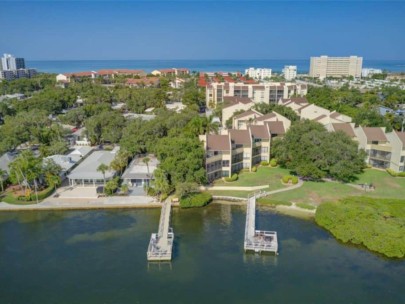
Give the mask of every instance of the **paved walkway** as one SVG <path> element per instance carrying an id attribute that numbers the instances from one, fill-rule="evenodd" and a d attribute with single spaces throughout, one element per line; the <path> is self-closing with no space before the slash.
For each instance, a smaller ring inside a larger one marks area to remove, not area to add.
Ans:
<path id="1" fill-rule="evenodd" d="M 301 187 L 304 183 L 302 180 L 299 180 L 299 181 L 297 184 L 284 188 L 271 191 L 260 191 L 257 195 L 256 197 L 258 198 L 267 196 L 278 193 L 288 191 L 290 191 Z M 234 197 L 230 196 L 213 196 L 214 199 L 218 199 L 221 200 L 221 199 L 225 200 L 238 201 L 243 200 L 247 200 L 247 198 Z"/>
<path id="2" fill-rule="evenodd" d="M 43 210 L 86 209 L 97 209 L 120 208 L 134 208 L 161 207 L 161 203 L 154 201 L 152 197 L 142 196 L 137 197 L 133 196 L 124 196 L 122 197 L 106 197 L 94 199 L 84 199 L 60 198 L 50 197 L 37 204 L 23 205 L 16 205 L 0 202 L 0 211 L 12 211 L 35 210 Z"/>
<path id="3" fill-rule="evenodd" d="M 261 186 L 246 187 L 242 186 L 219 186 L 203 187 L 205 191 L 206 190 L 220 190 L 245 191 L 254 191 L 264 189 L 270 187 L 267 185 L 263 185 Z"/>

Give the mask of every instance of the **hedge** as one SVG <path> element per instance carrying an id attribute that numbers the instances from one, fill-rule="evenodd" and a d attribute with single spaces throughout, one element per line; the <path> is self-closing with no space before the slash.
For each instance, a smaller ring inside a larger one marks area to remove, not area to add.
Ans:
<path id="1" fill-rule="evenodd" d="M 405 172 L 398 172 L 400 173 L 393 171 L 395 170 L 390 169 L 386 169 L 386 170 L 391 176 L 396 177 L 405 177 Z"/>
<path id="2" fill-rule="evenodd" d="M 232 182 L 238 180 L 238 174 L 234 173 L 231 177 L 226 177 L 224 178 L 226 182 Z"/>
<path id="3" fill-rule="evenodd" d="M 260 165 L 263 166 L 268 166 L 269 164 L 269 162 L 267 161 L 261 161 Z"/>
<path id="4" fill-rule="evenodd" d="M 257 167 L 255 166 L 253 167 L 252 168 L 252 172 L 257 172 Z"/>
<path id="5" fill-rule="evenodd" d="M 203 193 L 193 193 L 181 198 L 180 201 L 180 207 L 182 208 L 186 208 L 201 207 L 205 206 L 212 201 L 212 196 L 211 194 L 206 192 L 201 192 Z"/>
<path id="6" fill-rule="evenodd" d="M 272 167 L 276 167 L 277 165 L 277 161 L 274 157 L 272 160 L 271 158 L 270 165 Z"/>
<path id="7" fill-rule="evenodd" d="M 49 186 L 49 187 L 39 192 L 38 193 L 38 201 L 42 200 L 46 198 L 51 195 L 54 191 L 54 187 L 53 186 Z M 35 201 L 37 200 L 37 196 L 35 193 L 35 191 L 34 191 L 29 195 L 31 196 L 19 196 L 18 195 L 17 200 L 22 201 Z"/>

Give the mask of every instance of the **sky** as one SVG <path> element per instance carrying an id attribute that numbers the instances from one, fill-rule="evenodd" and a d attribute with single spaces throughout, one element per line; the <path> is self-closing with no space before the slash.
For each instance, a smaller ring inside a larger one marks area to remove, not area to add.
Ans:
<path id="1" fill-rule="evenodd" d="M 147 59 L 307 59 L 311 56 L 327 55 L 332 56 L 360 55 L 367 59 L 405 59 L 405 1 L 304 1 L 242 1 L 197 1 L 193 0 L 173 1 L 61 1 L 57 0 L 39 1 L 0 0 L 0 53 L 9 53 L 32 60 Z"/>

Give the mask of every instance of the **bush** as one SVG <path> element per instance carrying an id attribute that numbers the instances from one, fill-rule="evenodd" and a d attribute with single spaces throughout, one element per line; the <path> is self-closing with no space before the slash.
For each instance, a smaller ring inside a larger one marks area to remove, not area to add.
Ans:
<path id="1" fill-rule="evenodd" d="M 345 243 L 349 242 L 353 244 L 362 245 L 370 250 L 381 253 L 388 257 L 405 258 L 405 227 L 403 224 L 403 220 L 405 212 L 405 200 L 383 199 L 378 199 L 367 197 L 350 197 L 341 200 L 336 203 L 323 203 L 317 209 L 315 217 L 316 223 L 328 230 L 338 239 Z"/>
<path id="2" fill-rule="evenodd" d="M 288 184 L 289 182 L 292 177 L 293 176 L 287 175 L 286 175 L 282 177 L 282 181 L 283 183 Z"/>
<path id="3" fill-rule="evenodd" d="M 292 184 L 297 184 L 299 180 L 297 176 L 292 176 L 291 179 Z"/>
<path id="4" fill-rule="evenodd" d="M 234 173 L 231 177 L 226 177 L 224 178 L 226 182 L 233 182 L 237 180 L 238 180 L 238 174 Z"/>
<path id="5" fill-rule="evenodd" d="M 277 165 L 277 161 L 274 157 L 272 160 L 271 158 L 270 165 L 272 167 L 276 167 Z"/>
<path id="6" fill-rule="evenodd" d="M 186 208 L 201 207 L 205 206 L 212 201 L 212 196 L 211 194 L 206 192 L 201 192 L 203 193 L 193 193 L 181 198 L 180 201 L 180 207 L 182 208 Z"/>
<path id="7" fill-rule="evenodd" d="M 255 166 L 253 167 L 252 168 L 252 172 L 257 172 L 257 167 Z"/>
<path id="8" fill-rule="evenodd" d="M 263 166 L 268 166 L 269 164 L 269 162 L 267 161 L 261 161 L 260 165 Z"/>
<path id="9" fill-rule="evenodd" d="M 396 177 L 405 177 L 405 172 L 395 172 L 395 171 L 391 169 L 388 169 L 386 170 L 391 176 Z"/>

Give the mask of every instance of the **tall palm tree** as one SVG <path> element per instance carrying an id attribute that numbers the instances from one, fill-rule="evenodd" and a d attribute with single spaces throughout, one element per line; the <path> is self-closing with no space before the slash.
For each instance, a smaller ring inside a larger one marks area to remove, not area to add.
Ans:
<path id="1" fill-rule="evenodd" d="M 150 158 L 148 157 L 144 157 L 142 161 L 142 162 L 146 164 L 147 168 L 147 175 L 149 178 L 149 166 Z M 147 186 L 149 187 L 149 182 Z"/>

